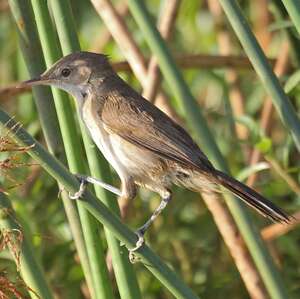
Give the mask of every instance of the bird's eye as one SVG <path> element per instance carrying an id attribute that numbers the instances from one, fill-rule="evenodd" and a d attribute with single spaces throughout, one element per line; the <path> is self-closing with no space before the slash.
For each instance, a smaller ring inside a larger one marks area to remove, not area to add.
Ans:
<path id="1" fill-rule="evenodd" d="M 64 68 L 63 70 L 62 68 L 61 75 L 64 77 L 68 77 L 70 75 L 71 71 L 69 68 Z"/>

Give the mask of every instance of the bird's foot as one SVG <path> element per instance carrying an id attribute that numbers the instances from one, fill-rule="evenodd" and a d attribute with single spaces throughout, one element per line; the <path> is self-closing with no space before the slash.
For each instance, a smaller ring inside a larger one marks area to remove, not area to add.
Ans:
<path id="1" fill-rule="evenodd" d="M 140 229 L 135 232 L 136 236 L 137 234 L 138 239 L 136 243 L 134 248 L 129 249 L 129 259 L 132 264 L 138 261 L 138 259 L 135 254 L 136 251 L 142 247 L 145 242 L 144 235 L 144 230 Z"/>
<path id="2" fill-rule="evenodd" d="M 122 194 L 121 190 L 120 190 L 117 188 L 106 183 L 105 183 L 98 179 L 90 176 L 78 174 L 75 174 L 75 175 L 79 180 L 80 182 L 84 181 L 87 185 L 87 183 L 91 183 L 91 184 L 99 186 L 115 194 L 120 197 Z"/>
<path id="3" fill-rule="evenodd" d="M 69 198 L 75 200 L 76 200 L 82 197 L 83 194 L 86 188 L 88 181 L 87 181 L 85 176 L 76 174 L 75 175 L 78 179 L 80 182 L 80 186 L 78 191 L 73 194 L 72 195 L 69 191 Z"/>

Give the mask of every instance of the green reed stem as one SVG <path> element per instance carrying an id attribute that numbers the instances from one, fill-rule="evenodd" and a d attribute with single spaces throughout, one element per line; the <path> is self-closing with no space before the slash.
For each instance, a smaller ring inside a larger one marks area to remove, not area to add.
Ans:
<path id="1" fill-rule="evenodd" d="M 88 256 L 88 261 L 91 269 L 91 273 L 93 280 L 94 297 L 98 299 L 113 298 L 112 289 L 106 265 L 103 246 L 100 238 L 98 224 L 88 212 L 78 203 L 79 213 L 85 240 Z M 67 94 L 53 88 L 54 100 L 66 150 L 67 158 L 71 171 L 77 173 L 84 173 L 86 170 L 82 157 L 80 138 L 75 130 L 76 124 L 73 114 L 69 112 L 73 109 Z M 37 27 L 39 32 L 47 66 L 49 67 L 63 55 L 57 45 L 57 41 L 47 6 L 47 1 L 43 0 L 31 0 L 37 23 Z"/>
<path id="2" fill-rule="evenodd" d="M 16 22 L 19 34 L 22 51 L 28 69 L 31 77 L 36 77 L 42 73 L 46 68 L 43 56 L 42 55 L 42 50 L 31 4 L 29 0 L 10 0 L 9 2 L 11 10 Z M 51 153 L 62 155 L 63 149 L 63 143 L 58 124 L 57 117 L 53 103 L 53 98 L 49 88 L 41 87 L 35 87 L 33 90 L 34 97 L 37 107 L 47 145 Z M 79 219 L 77 208 L 75 203 L 69 200 L 68 196 L 63 196 L 63 203 L 75 243 L 76 248 L 79 255 L 84 274 L 90 291 L 94 299 L 94 293 L 91 273 L 89 264 L 81 226 Z M 74 146 L 79 147 L 76 143 Z"/>
<path id="3" fill-rule="evenodd" d="M 11 137 L 22 146 L 35 145 L 27 153 L 41 165 L 44 169 L 70 192 L 73 193 L 77 191 L 79 187 L 79 182 L 55 157 L 51 155 L 30 135 L 24 129 L 20 128 L 16 131 L 14 131 Z M 198 298 L 170 268 L 145 244 L 136 254 L 141 261 L 155 277 L 157 277 L 166 288 L 178 299 L 196 299 Z M 118 216 L 113 213 L 100 201 L 90 192 L 86 191 L 83 197 L 80 201 L 82 206 L 88 210 L 92 215 L 108 229 L 110 230 L 112 234 L 128 248 L 132 248 L 135 244 L 137 240 L 136 235 L 126 226 L 122 224 Z M 0 128 L 11 131 L 16 123 L 10 116 L 0 109 Z"/>

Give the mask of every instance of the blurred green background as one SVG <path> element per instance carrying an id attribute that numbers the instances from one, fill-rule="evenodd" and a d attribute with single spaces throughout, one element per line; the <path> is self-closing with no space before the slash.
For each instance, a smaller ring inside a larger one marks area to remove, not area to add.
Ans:
<path id="1" fill-rule="evenodd" d="M 232 29 L 217 0 L 199 1 L 181 1 L 168 45 L 177 62 L 184 57 L 192 62 L 187 66 L 181 68 L 183 75 L 206 119 L 213 135 L 234 176 L 245 182 L 255 173 L 255 178 L 251 182 L 256 189 L 291 214 L 298 212 L 300 203 L 300 180 L 299 155 L 291 136 L 274 109 L 266 116 L 268 94 L 248 61 L 244 62 L 246 55 Z M 29 241 L 33 244 L 35 256 L 42 264 L 45 274 L 55 298 L 90 298 L 83 273 L 58 191 L 57 183 L 28 156 L 21 151 L 4 151 L 5 145 L 1 144 L 1 192 L 6 192 L 17 214 L 20 225 L 28 230 Z M 234 262 L 209 212 L 200 195 L 183 189 L 174 188 L 174 199 L 146 235 L 147 243 L 169 266 L 175 270 L 200 298 L 210 299 L 225 298 L 250 298 Z M 277 66 L 280 81 L 287 89 L 290 100 L 297 112 L 300 106 L 300 93 L 297 70 L 299 65 L 299 36 L 280 1 L 255 0 L 251 1 L 242 0 L 239 4 L 261 46 L 273 66 Z M 100 51 L 108 55 L 113 63 L 126 60 L 118 44 L 109 34 L 109 30 L 97 13 L 89 0 L 70 0 L 81 48 L 87 51 Z M 18 40 L 17 29 L 7 0 L 0 0 L 0 89 L 29 78 Z M 291 299 L 300 297 L 299 229 L 294 225 L 289 229 L 278 234 L 272 231 L 267 244 Z M 0 94 L 0 106 L 21 123 L 26 130 L 45 145 L 38 114 L 30 91 L 20 95 Z M 158 195 L 141 189 L 137 197 L 125 210 L 124 222 L 134 229 L 146 221 L 159 202 Z M 26 287 L 20 283 L 19 273 L 8 245 L 7 232 L 3 231 L 0 237 L 0 276 L 6 284 L 9 279 L 26 299 Z M 134 265 L 143 298 L 173 298 L 154 276 L 143 269 L 143 264 Z M 140 29 L 122 1 L 112 1 L 116 8 L 123 4 L 123 18 L 144 57 L 150 58 L 151 52 Z M 169 87 L 162 78 L 161 84 L 167 103 L 176 119 L 193 135 L 193 128 L 186 125 L 189 116 L 182 112 Z M 155 23 L 164 12 L 165 1 L 145 1 Z M 273 224 L 251 210 L 251 219 L 262 233 Z M 141 84 L 131 71 L 121 71 L 120 75 L 136 89 L 142 93 Z M 113 270 L 109 271 L 115 299 L 119 297 Z M 231 63 L 226 59 L 217 63 L 213 56 L 230 55 Z M 251 158 L 255 149 L 261 158 L 251 166 Z M 113 171 L 113 185 L 119 186 L 119 179 Z M 104 232 L 100 229 L 99 234 L 107 250 Z M 7 298 L 20 298 L 9 291 Z M 3 131 L 0 138 L 8 138 Z M 106 258 L 110 269 L 112 263 Z"/>

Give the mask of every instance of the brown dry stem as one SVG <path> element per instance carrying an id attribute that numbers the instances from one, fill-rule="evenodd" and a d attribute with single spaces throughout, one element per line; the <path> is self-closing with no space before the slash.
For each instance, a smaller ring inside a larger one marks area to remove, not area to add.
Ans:
<path id="1" fill-rule="evenodd" d="M 210 0 L 208 2 L 209 8 L 213 16 L 216 23 L 217 33 L 217 37 L 219 49 L 221 55 L 230 55 L 232 51 L 232 44 L 231 37 L 228 31 L 225 27 L 223 14 L 222 9 L 218 1 Z M 230 87 L 229 92 L 229 98 L 233 112 L 234 116 L 237 117 L 244 115 L 244 104 L 245 100 L 243 95 L 239 87 L 238 75 L 235 68 L 229 68 L 226 72 L 225 76 L 228 83 Z M 248 138 L 248 129 L 243 125 L 235 122 L 235 128 L 238 139 L 244 140 Z"/>
<path id="2" fill-rule="evenodd" d="M 104 27 L 103 29 L 96 38 L 89 50 L 91 52 L 102 53 L 105 47 L 109 42 L 112 38 L 110 31 L 106 28 L 108 27 Z M 116 9 L 119 15 L 123 18 L 127 16 L 128 12 L 128 6 L 126 1 L 121 1 L 116 5 Z"/>
<path id="3" fill-rule="evenodd" d="M 0 89 L 0 102 L 8 101 L 9 100 L 14 97 L 22 94 L 31 90 L 31 88 L 27 86 L 27 87 L 16 88 L 17 86 L 17 84 L 13 84 L 11 85 Z"/>
<path id="4" fill-rule="evenodd" d="M 201 193 L 202 197 L 204 201 L 211 213 L 222 237 L 223 237 L 224 241 L 228 248 L 230 253 L 233 258 L 242 278 L 251 298 L 256 299 L 263 299 L 268 298 L 268 296 L 260 277 L 250 255 L 248 250 L 230 213 L 226 207 L 222 202 L 217 194 Z"/>
<path id="5" fill-rule="evenodd" d="M 175 59 L 178 66 L 183 69 L 195 69 L 202 68 L 200 69 L 224 68 L 245 69 L 252 70 L 252 66 L 248 58 L 244 56 L 238 55 L 216 55 L 194 54 L 185 54 L 183 55 L 176 55 Z M 30 91 L 32 89 L 29 87 L 15 88 L 18 86 L 18 82 L 7 87 L 0 88 L 0 102 L 9 100 L 14 97 Z M 127 61 L 120 61 L 112 63 L 114 70 L 118 72 L 132 72 L 132 69 L 130 65 Z M 275 60 L 269 57 L 269 63 L 274 66 Z M 100 44 L 96 47 L 100 50 L 95 52 L 102 52 L 101 46 Z M 145 63 L 148 65 L 150 61 L 148 58 Z"/>
<path id="6" fill-rule="evenodd" d="M 176 18 L 181 1 L 179 0 L 170 0 L 166 2 L 163 11 L 164 12 L 158 22 L 158 27 L 161 34 L 165 41 L 169 40 L 175 24 Z M 143 92 L 143 96 L 151 102 L 154 102 L 157 92 L 158 92 L 161 80 L 161 76 L 157 60 L 155 56 L 152 56 L 148 65 L 147 79 L 148 83 L 144 88 Z"/>
<path id="7" fill-rule="evenodd" d="M 297 226 L 300 224 L 300 211 L 299 211 L 295 213 L 291 216 L 295 219 L 288 225 L 283 225 L 279 223 L 273 224 L 270 225 L 261 230 L 261 234 L 263 239 L 266 241 L 270 242 L 279 237 L 287 233 L 292 230 Z"/>
<path id="8" fill-rule="evenodd" d="M 174 56 L 176 63 L 180 68 L 185 69 L 198 69 L 198 68 L 202 69 L 207 68 L 205 69 L 222 68 L 232 68 L 242 70 L 253 70 L 251 63 L 246 56 L 238 55 L 218 55 L 196 54 L 186 54 L 178 55 Z M 118 62 L 114 62 L 113 65 L 114 70 L 118 72 L 132 72 L 130 65 L 127 61 L 120 61 Z M 275 65 L 275 60 L 272 58 L 267 59 L 271 65 Z M 148 65 L 149 60 L 145 61 Z"/>

